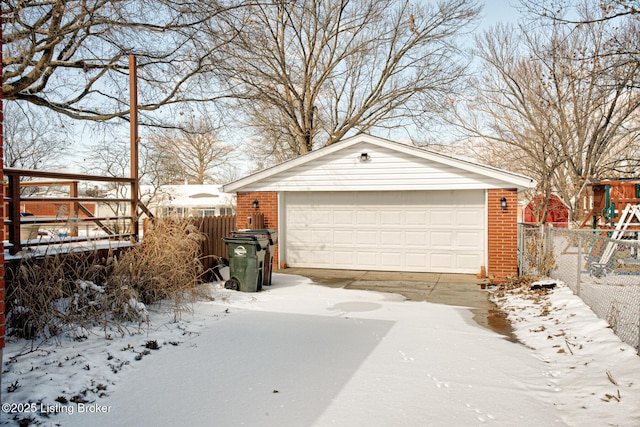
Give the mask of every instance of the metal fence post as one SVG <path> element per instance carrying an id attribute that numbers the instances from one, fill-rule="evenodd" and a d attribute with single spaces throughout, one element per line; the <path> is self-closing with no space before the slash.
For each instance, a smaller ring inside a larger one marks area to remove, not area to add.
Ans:
<path id="1" fill-rule="evenodd" d="M 523 267 L 524 269 L 523 256 L 524 251 L 523 238 L 524 240 L 523 224 L 519 223 L 517 225 L 517 239 L 518 247 L 517 254 L 518 276 L 523 276 L 524 274 Z"/>
<path id="2" fill-rule="evenodd" d="M 536 266 L 538 275 L 543 275 L 543 262 L 546 251 L 545 228 L 543 223 L 539 227 L 539 249 L 537 255 Z"/>
<path id="3" fill-rule="evenodd" d="M 581 270 L 582 248 L 582 237 L 579 233 L 578 236 L 578 245 L 577 266 L 577 274 L 576 279 L 577 283 L 576 288 L 576 293 L 578 297 L 580 297 L 581 287 Z"/>

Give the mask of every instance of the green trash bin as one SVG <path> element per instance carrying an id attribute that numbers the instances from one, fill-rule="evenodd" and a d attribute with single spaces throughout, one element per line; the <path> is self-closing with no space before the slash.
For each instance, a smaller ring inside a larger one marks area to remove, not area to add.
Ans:
<path id="1" fill-rule="evenodd" d="M 225 288 L 247 292 L 259 292 L 262 287 L 265 256 L 269 243 L 268 239 L 263 236 L 249 235 L 228 237 L 223 239 L 227 246 L 227 250 L 229 261 L 230 279 L 225 282 Z"/>
<path id="2" fill-rule="evenodd" d="M 270 286 L 272 282 L 273 263 L 275 251 L 275 245 L 278 241 L 278 232 L 272 229 L 244 229 L 231 232 L 233 236 L 238 236 L 254 235 L 267 237 L 269 241 L 269 245 L 265 254 L 265 262 L 263 270 L 263 286 Z"/>

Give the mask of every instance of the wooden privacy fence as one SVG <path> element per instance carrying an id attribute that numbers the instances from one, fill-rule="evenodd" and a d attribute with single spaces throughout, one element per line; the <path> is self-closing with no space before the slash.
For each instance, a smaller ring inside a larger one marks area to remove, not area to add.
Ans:
<path id="1" fill-rule="evenodd" d="M 232 232 L 236 230 L 236 215 L 220 216 L 192 218 L 193 224 L 199 228 L 197 229 L 205 235 L 205 239 L 202 244 L 202 258 L 203 266 L 205 271 L 209 270 L 217 265 L 217 258 L 220 257 L 228 259 L 228 255 L 226 245 L 222 239 L 231 236 Z M 260 229 L 264 228 L 264 215 L 260 213 L 251 214 L 251 219 L 252 229 Z"/>
<path id="2" fill-rule="evenodd" d="M 204 217 L 196 218 L 191 218 L 192 223 L 206 236 L 202 244 L 202 261 L 205 272 L 216 266 L 218 257 L 228 258 L 225 244 L 222 239 L 231 235 L 235 229 L 236 223 L 236 215 L 231 215 L 227 216 Z"/>
<path id="3" fill-rule="evenodd" d="M 217 265 L 219 257 L 228 259 L 228 255 L 226 245 L 222 239 L 231 236 L 236 229 L 236 215 L 229 215 L 227 216 L 201 217 L 193 217 L 189 219 L 194 226 L 205 236 L 201 248 L 202 262 L 205 273 L 205 280 L 211 280 L 210 270 Z M 252 229 L 259 229 L 264 228 L 264 215 L 260 213 L 251 215 Z M 148 228 L 145 223 L 145 230 Z"/>

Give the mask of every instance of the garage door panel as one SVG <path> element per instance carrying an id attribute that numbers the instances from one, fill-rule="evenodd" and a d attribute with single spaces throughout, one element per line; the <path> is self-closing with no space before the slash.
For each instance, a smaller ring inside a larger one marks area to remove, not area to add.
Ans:
<path id="1" fill-rule="evenodd" d="M 406 245 L 410 247 L 427 247 L 429 239 L 428 238 L 428 232 L 424 231 L 419 231 L 412 229 L 413 230 L 408 230 L 404 232 Z"/>
<path id="2" fill-rule="evenodd" d="M 460 249 L 473 249 L 476 247 L 478 239 L 482 239 L 481 233 L 476 231 L 458 231 L 456 234 L 456 247 Z"/>
<path id="3" fill-rule="evenodd" d="M 381 244 L 386 247 L 391 246 L 398 246 L 403 244 L 403 237 L 404 233 L 400 230 L 388 231 L 381 230 L 380 232 Z"/>
<path id="4" fill-rule="evenodd" d="M 395 270 L 401 268 L 402 266 L 403 253 L 399 252 L 392 252 L 386 251 L 380 253 L 380 267 L 383 269 Z"/>
<path id="5" fill-rule="evenodd" d="M 442 247 L 445 248 L 454 248 L 454 231 L 435 231 L 430 233 L 430 237 L 431 247 L 436 248 Z"/>
<path id="6" fill-rule="evenodd" d="M 456 221 L 456 226 L 461 227 L 484 228 L 483 216 L 478 216 L 477 210 L 458 210 L 455 215 Z"/>
<path id="7" fill-rule="evenodd" d="M 427 252 L 406 252 L 405 257 L 406 267 L 410 268 L 421 269 L 426 268 L 427 264 Z"/>
<path id="8" fill-rule="evenodd" d="M 333 256 L 332 251 L 326 250 L 311 250 L 310 253 L 315 261 L 319 263 L 320 265 L 324 266 L 328 266 L 332 264 L 333 260 Z"/>
<path id="9" fill-rule="evenodd" d="M 430 225 L 434 227 L 450 227 L 454 225 L 455 217 L 455 213 L 451 210 L 432 210 L 430 213 Z"/>
<path id="10" fill-rule="evenodd" d="M 428 217 L 426 211 L 407 211 L 405 214 L 405 225 L 410 226 L 426 226 L 428 223 Z"/>
<path id="11" fill-rule="evenodd" d="M 389 270 L 476 273 L 485 262 L 486 220 L 484 189 L 463 191 L 339 192 L 287 193 L 285 199 L 286 231 L 282 235 L 285 260 L 292 266 L 305 267 L 359 269 L 385 269 Z"/>
<path id="12" fill-rule="evenodd" d="M 354 255 L 352 251 L 342 251 L 338 250 L 334 252 L 334 256 L 333 263 L 337 266 L 348 268 L 352 268 L 352 267 L 356 262 L 353 255 Z"/>
<path id="13" fill-rule="evenodd" d="M 461 269 L 468 269 L 473 270 L 478 264 L 482 262 L 482 261 L 477 254 L 472 254 L 458 253 L 456 257 L 457 267 Z"/>
<path id="14" fill-rule="evenodd" d="M 322 244 L 332 240 L 333 238 L 331 230 L 321 230 L 323 229 L 317 230 L 317 229 L 311 231 L 311 243 L 313 244 L 318 243 Z"/>
<path id="15" fill-rule="evenodd" d="M 377 245 L 378 241 L 378 232 L 375 230 L 365 230 L 361 231 L 356 231 L 356 239 L 355 243 L 359 245 L 369 245 L 373 246 Z"/>
<path id="16" fill-rule="evenodd" d="M 434 252 L 430 254 L 430 267 L 436 271 L 449 271 L 455 267 L 454 258 L 455 257 L 453 253 L 443 252 Z"/>
<path id="17" fill-rule="evenodd" d="M 289 226 L 293 228 L 300 226 L 304 227 L 308 224 L 312 222 L 311 219 L 311 212 L 306 212 L 299 210 L 294 210 L 288 213 Z"/>
<path id="18" fill-rule="evenodd" d="M 331 210 L 327 209 L 323 209 L 321 210 L 314 210 L 311 215 L 311 223 L 317 226 L 324 225 L 333 225 L 333 214 Z"/>
<path id="19" fill-rule="evenodd" d="M 333 242 L 337 244 L 345 244 L 350 245 L 354 243 L 355 237 L 354 238 L 355 230 L 345 230 L 339 229 L 341 230 L 335 230 L 333 234 L 334 239 Z"/>
<path id="20" fill-rule="evenodd" d="M 289 243 L 295 244 L 301 242 L 309 241 L 311 239 L 308 237 L 310 234 L 309 230 L 303 229 L 290 229 L 288 233 L 287 234 L 287 239 Z"/>
<path id="21" fill-rule="evenodd" d="M 381 212 L 380 218 L 382 226 L 401 226 L 403 220 L 402 215 L 402 211 L 396 210 L 392 210 L 386 211 Z"/>
<path id="22" fill-rule="evenodd" d="M 354 225 L 354 211 L 338 210 L 334 210 L 333 217 L 333 224 L 337 226 L 350 226 Z"/>
<path id="23" fill-rule="evenodd" d="M 356 256 L 356 260 L 357 264 L 367 268 L 374 269 L 378 266 L 379 262 L 377 261 L 378 255 L 378 251 L 358 251 Z"/>
<path id="24" fill-rule="evenodd" d="M 357 212 L 357 225 L 372 226 L 378 226 L 378 212 L 374 211 L 365 210 L 361 210 Z"/>

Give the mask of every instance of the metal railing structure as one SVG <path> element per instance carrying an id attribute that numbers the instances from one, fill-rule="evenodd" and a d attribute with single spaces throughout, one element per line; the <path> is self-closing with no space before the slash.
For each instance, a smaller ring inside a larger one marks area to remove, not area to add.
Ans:
<path id="1" fill-rule="evenodd" d="M 10 254 L 15 254 L 27 247 L 56 244 L 63 242 L 79 242 L 101 239 L 139 241 L 139 217 L 141 213 L 153 218 L 150 211 L 140 202 L 135 191 L 127 192 L 135 196 L 128 198 L 106 197 L 80 197 L 78 190 L 80 182 L 107 182 L 134 186 L 138 184 L 135 178 L 101 176 L 32 170 L 5 168 L 3 173 L 7 179 L 4 201 L 6 208 L 4 222 L 9 241 L 4 243 Z M 24 216 L 21 207 L 27 202 L 39 202 L 61 206 L 69 206 L 66 213 L 54 217 Z M 43 224 L 58 224 L 69 228 L 69 233 L 52 238 L 39 236 L 25 239 L 21 238 L 21 231 L 28 226 L 35 229 Z M 21 188 L 28 186 L 48 187 L 53 186 L 65 186 L 69 188 L 69 197 L 57 197 L 21 195 Z M 86 203 L 101 203 L 124 204 L 126 214 L 117 214 L 106 216 L 96 216 L 87 208 Z M 81 223 L 93 223 L 99 232 L 91 234 L 79 235 L 77 226 Z M 114 224 L 125 224 L 124 228 L 114 227 Z M 22 180 L 29 177 L 30 181 Z"/>
<path id="2" fill-rule="evenodd" d="M 560 280 L 569 286 L 592 310 L 598 317 L 607 321 L 614 332 L 625 342 L 633 347 L 640 355 L 640 231 L 637 227 L 627 230 L 622 234 L 614 234 L 614 230 L 576 229 L 567 229 L 519 224 L 519 267 L 520 275 L 549 277 Z"/>

